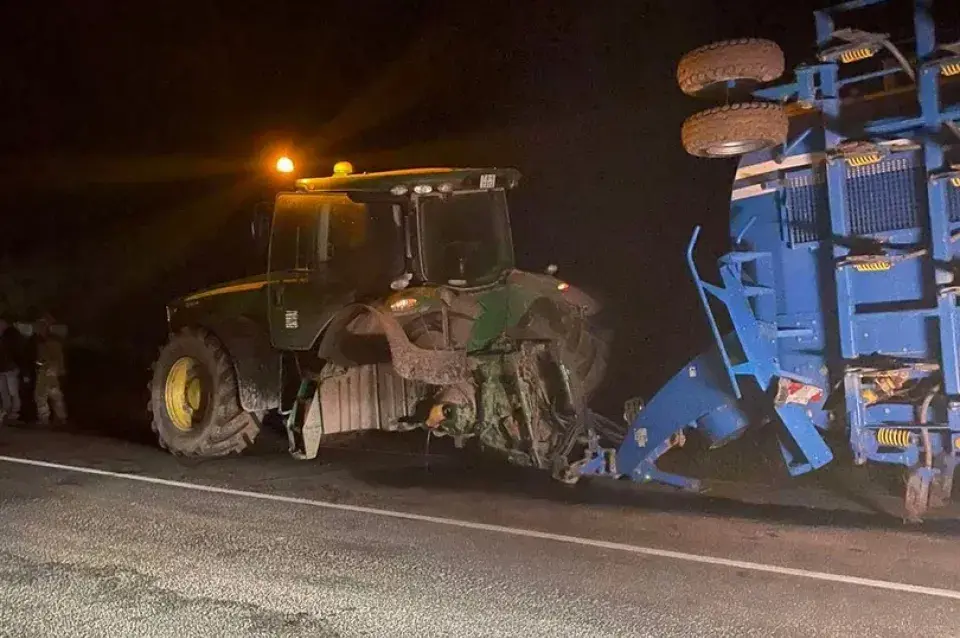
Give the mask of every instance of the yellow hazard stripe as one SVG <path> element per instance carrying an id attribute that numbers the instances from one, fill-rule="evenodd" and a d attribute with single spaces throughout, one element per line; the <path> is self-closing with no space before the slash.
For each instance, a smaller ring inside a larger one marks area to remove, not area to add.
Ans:
<path id="1" fill-rule="evenodd" d="M 862 48 L 846 51 L 840 54 L 840 60 L 844 63 L 850 63 L 867 59 L 871 57 L 876 53 L 876 49 L 872 47 L 862 47 Z"/>
<path id="2" fill-rule="evenodd" d="M 892 266 L 892 263 L 888 261 L 881 261 L 879 262 L 874 262 L 858 263 L 854 264 L 855 269 L 860 272 L 878 272 L 890 270 Z"/>
<path id="3" fill-rule="evenodd" d="M 941 66 L 941 71 L 944 76 L 949 77 L 957 75 L 960 75 L 960 63 L 948 63 Z"/>
<path id="4" fill-rule="evenodd" d="M 861 167 L 878 163 L 882 160 L 882 155 L 879 153 L 865 153 L 861 154 L 855 155 L 846 158 L 847 163 L 852 167 Z"/>
<path id="5" fill-rule="evenodd" d="M 186 301 L 193 301 L 209 297 L 226 294 L 256 290 L 263 288 L 270 282 L 266 280 L 261 281 L 236 283 L 192 294 L 184 299 Z M 274 280 L 273 283 L 298 283 L 306 280 L 302 277 L 297 277 L 278 280 Z"/>
<path id="6" fill-rule="evenodd" d="M 185 301 L 193 301 L 208 297 L 231 293 L 255 290 L 259 289 L 267 285 L 266 281 L 252 282 L 238 284 L 234 284 L 196 293 L 185 298 Z"/>

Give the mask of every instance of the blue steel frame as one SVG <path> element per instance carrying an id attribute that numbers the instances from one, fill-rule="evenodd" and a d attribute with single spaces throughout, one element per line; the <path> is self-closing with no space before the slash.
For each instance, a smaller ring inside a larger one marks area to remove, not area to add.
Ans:
<path id="1" fill-rule="evenodd" d="M 948 486 L 960 453 L 960 327 L 952 263 L 954 255 L 946 191 L 950 178 L 958 174 L 946 164 L 943 141 L 947 122 L 960 119 L 960 105 L 941 106 L 938 81 L 943 59 L 935 59 L 937 45 L 931 0 L 913 0 L 917 67 L 915 71 L 919 116 L 889 117 L 855 123 L 864 136 L 877 141 L 899 136 L 922 147 L 927 227 L 915 235 L 916 240 L 926 239 L 937 307 L 885 309 L 882 313 L 861 311 L 851 266 L 842 262 L 851 252 L 849 239 L 863 239 L 850 227 L 847 196 L 847 163 L 839 148 L 846 140 L 843 124 L 851 123 L 839 93 L 843 86 L 889 75 L 890 69 L 841 80 L 838 61 L 798 67 L 795 82 L 754 92 L 757 98 L 814 105 L 821 114 L 822 150 L 826 154 L 825 183 L 835 282 L 839 369 L 830 369 L 831 376 L 842 381 L 847 426 L 855 462 L 897 463 L 912 468 L 925 487 L 940 475 Z M 715 340 L 715 348 L 695 359 L 664 386 L 638 415 L 611 463 L 609 451 L 596 454 L 580 468 L 583 474 L 609 474 L 697 489 L 698 481 L 661 472 L 655 461 L 681 440 L 684 428 L 700 429 L 716 446 L 736 437 L 757 412 L 769 416 L 772 407 L 785 427 L 780 446 L 792 476 L 826 465 L 833 457 L 819 431 L 823 407 L 769 401 L 772 387 L 785 378 L 809 384 L 814 382 L 779 366 L 778 340 L 808 336 L 808 328 L 779 327 L 760 320 L 754 310 L 773 290 L 755 283 L 743 267 L 749 263 L 757 276 L 769 270 L 770 253 L 738 249 L 719 259 L 722 287 L 707 283 L 699 275 L 692 256 L 700 228 L 696 228 L 687 250 L 687 261 Z M 901 357 L 891 368 L 913 379 L 938 375 L 942 389 L 939 402 L 924 404 L 927 413 L 919 416 L 911 404 L 870 405 L 862 392 L 865 373 L 865 358 L 877 352 L 857 339 L 866 328 L 894 331 L 905 322 L 924 322 L 937 321 L 938 346 L 913 359 Z M 815 13 L 817 45 L 822 48 L 833 39 L 835 15 L 891 0 L 852 0 Z M 883 451 L 876 432 L 884 427 L 924 432 L 897 451 Z M 737 338 L 723 337 L 708 302 L 711 296 L 727 307 Z M 746 398 L 737 377 L 752 376 L 760 393 Z M 781 150 L 780 157 L 789 156 L 793 148 L 806 143 L 810 128 Z M 935 462 L 920 467 L 924 452 Z M 737 241 L 748 231 L 746 226 L 736 235 Z M 921 440 L 929 440 L 928 451 Z"/>
<path id="2" fill-rule="evenodd" d="M 917 308 L 870 314 L 856 311 L 857 298 L 853 290 L 851 267 L 836 268 L 837 311 L 841 353 L 847 363 L 843 378 L 847 422 L 855 462 L 877 461 L 915 467 L 919 464 L 923 444 L 917 439 L 897 452 L 881 452 L 876 429 L 886 426 L 916 426 L 919 419 L 908 404 L 888 405 L 881 411 L 870 408 L 862 393 L 862 373 L 855 363 L 869 353 L 858 347 L 857 334 L 867 324 L 890 330 L 896 330 L 896 321 L 936 319 L 938 328 L 937 352 L 928 352 L 926 363 L 937 363 L 946 400 L 938 411 L 928 407 L 928 413 L 919 416 L 930 423 L 929 452 L 938 465 L 918 473 L 926 485 L 940 473 L 952 476 L 957 460 L 956 440 L 960 431 L 960 333 L 957 321 L 958 308 L 951 269 L 953 248 L 943 175 L 949 172 L 941 139 L 945 133 L 944 123 L 960 116 L 958 107 L 941 109 L 938 80 L 942 61 L 933 61 L 937 46 L 932 10 L 933 0 L 914 0 L 915 53 L 918 67 L 916 82 L 920 116 L 888 119 L 865 123 L 864 130 L 874 138 L 896 135 L 922 145 L 926 190 L 927 248 L 932 259 L 933 288 L 937 291 L 936 308 Z M 845 196 L 846 168 L 844 159 L 836 152 L 845 139 L 834 123 L 844 121 L 837 64 L 821 64 L 809 70 L 799 88 L 799 98 L 819 102 L 824 119 L 825 147 L 828 158 L 826 170 L 831 232 L 835 238 L 852 238 L 854 234 L 849 227 Z M 861 0 L 816 13 L 817 40 L 821 45 L 830 39 L 834 28 L 833 17 L 836 12 L 861 8 L 884 0 Z M 834 242 L 833 257 L 838 261 L 847 256 L 851 250 Z M 910 374 L 923 374 L 910 362 L 903 362 Z"/>

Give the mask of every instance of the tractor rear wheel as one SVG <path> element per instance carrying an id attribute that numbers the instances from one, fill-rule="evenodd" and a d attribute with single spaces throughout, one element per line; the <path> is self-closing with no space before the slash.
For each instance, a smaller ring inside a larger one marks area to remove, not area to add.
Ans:
<path id="1" fill-rule="evenodd" d="M 220 341 L 208 331 L 199 328 L 184 330 L 176 334 L 161 351 L 155 366 L 151 387 L 152 428 L 156 433 L 162 446 L 175 455 L 202 457 L 217 457 L 244 450 L 258 436 L 260 425 L 256 417 L 243 411 L 240 405 L 234 368 Z"/>
<path id="2" fill-rule="evenodd" d="M 785 67 L 784 54 L 777 44 L 769 40 L 749 38 L 717 42 L 694 49 L 682 57 L 677 68 L 677 82 L 683 93 L 693 96 L 702 96 L 709 92 L 727 92 L 731 86 L 738 91 L 748 91 L 758 84 L 774 81 L 783 74 Z"/>
<path id="3" fill-rule="evenodd" d="M 529 311 L 525 322 L 529 329 L 540 338 L 548 339 L 558 345 L 560 358 L 572 375 L 575 382 L 584 401 L 588 401 L 603 379 L 606 369 L 609 347 L 608 338 L 595 329 L 586 318 L 564 309 L 550 301 L 543 299 L 534 303 Z"/>
<path id="4" fill-rule="evenodd" d="M 684 148 L 689 154 L 700 157 L 733 157 L 783 144 L 787 140 L 789 124 L 788 118 L 782 106 L 774 103 L 758 102 L 749 102 L 723 106 L 699 112 L 690 117 L 684 122 L 681 135 Z"/>

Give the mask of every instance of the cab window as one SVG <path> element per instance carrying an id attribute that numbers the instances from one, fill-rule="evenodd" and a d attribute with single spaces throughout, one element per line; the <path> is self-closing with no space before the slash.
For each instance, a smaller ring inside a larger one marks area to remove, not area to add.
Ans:
<path id="1" fill-rule="evenodd" d="M 367 205 L 344 198 L 338 201 L 331 202 L 329 208 L 329 221 L 328 244 L 326 248 L 326 258 L 335 261 L 348 256 L 364 249 L 367 243 L 369 222 Z"/>
<path id="2" fill-rule="evenodd" d="M 403 227 L 403 209 L 396 203 L 367 203 L 354 201 L 344 194 L 313 194 L 287 193 L 279 196 L 275 210 L 271 241 L 270 266 L 272 271 L 307 270 L 316 269 L 320 264 L 327 263 L 335 270 L 349 274 L 351 279 L 362 280 L 370 279 L 371 283 L 394 277 L 404 268 Z"/>
<path id="3" fill-rule="evenodd" d="M 322 242 L 322 221 L 325 205 L 324 198 L 294 194 L 283 194 L 278 197 L 275 209 L 270 244 L 270 267 L 272 271 L 305 270 L 315 269 L 326 256 L 321 252 Z"/>

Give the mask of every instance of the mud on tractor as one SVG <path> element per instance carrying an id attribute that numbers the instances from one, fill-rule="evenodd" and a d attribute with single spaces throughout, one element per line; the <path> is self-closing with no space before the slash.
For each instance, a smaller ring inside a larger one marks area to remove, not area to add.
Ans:
<path id="1" fill-rule="evenodd" d="M 356 174 L 343 162 L 330 177 L 298 179 L 294 190 L 278 194 L 273 208 L 266 273 L 195 292 L 169 303 L 167 311 L 171 337 L 155 364 L 151 390 L 152 425 L 162 445 L 176 455 L 211 457 L 242 451 L 256 439 L 264 417 L 272 411 L 282 413 L 293 456 L 305 459 L 316 458 L 322 437 L 347 432 L 424 428 L 439 436 L 452 436 L 458 445 L 472 438 L 517 464 L 552 470 L 559 478 L 571 478 L 567 459 L 586 434 L 587 401 L 603 376 L 608 345 L 590 325 L 599 307 L 587 294 L 555 277 L 553 267 L 544 275 L 515 268 L 506 193 L 517 185 L 520 175 L 513 169 L 422 169 Z"/>

